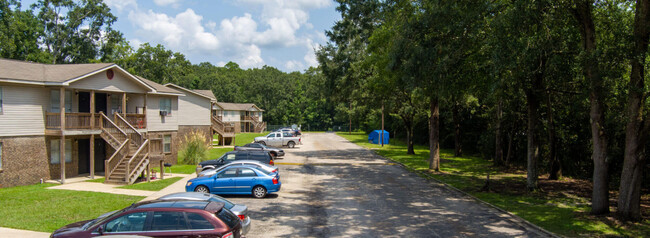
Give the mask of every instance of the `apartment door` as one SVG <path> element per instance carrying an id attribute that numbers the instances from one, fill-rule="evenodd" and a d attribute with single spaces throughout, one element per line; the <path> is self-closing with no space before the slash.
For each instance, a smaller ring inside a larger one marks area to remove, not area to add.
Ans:
<path id="1" fill-rule="evenodd" d="M 95 149 L 94 147 L 95 155 L 95 159 L 94 157 L 95 163 L 95 172 L 104 172 L 104 162 L 107 158 L 106 157 L 106 145 L 103 139 L 99 138 L 101 139 L 95 139 Z"/>
<path id="2" fill-rule="evenodd" d="M 101 112 L 105 112 L 103 113 L 106 114 L 108 113 L 107 106 L 107 94 L 105 93 L 95 93 L 95 113 Z"/>
<path id="3" fill-rule="evenodd" d="M 78 174 L 84 174 L 89 173 L 90 169 L 89 165 L 90 159 L 90 139 L 79 139 L 78 142 Z"/>
<path id="4" fill-rule="evenodd" d="M 91 112 L 90 111 L 90 93 L 88 92 L 78 92 L 78 102 L 79 100 L 78 108 L 78 112 L 87 113 Z"/>

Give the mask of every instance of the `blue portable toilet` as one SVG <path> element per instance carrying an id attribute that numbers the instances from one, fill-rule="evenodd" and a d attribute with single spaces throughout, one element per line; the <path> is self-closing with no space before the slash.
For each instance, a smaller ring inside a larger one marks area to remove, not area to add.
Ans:
<path id="1" fill-rule="evenodd" d="M 382 135 L 382 130 L 375 130 L 371 132 L 368 137 L 369 143 L 378 144 L 380 144 L 380 139 Z M 388 132 L 384 130 L 383 133 L 383 144 L 389 144 L 389 132 Z"/>

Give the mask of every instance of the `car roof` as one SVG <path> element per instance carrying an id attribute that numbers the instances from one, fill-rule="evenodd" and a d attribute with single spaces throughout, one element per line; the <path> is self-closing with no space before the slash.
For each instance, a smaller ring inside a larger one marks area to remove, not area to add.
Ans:
<path id="1" fill-rule="evenodd" d="M 199 200 L 208 200 L 212 195 L 213 194 L 194 192 L 178 192 L 180 193 L 175 193 L 166 195 L 159 198 L 160 199 L 168 200 L 175 199 L 185 199 L 189 198 Z"/>
<path id="2" fill-rule="evenodd" d="M 129 209 L 140 209 L 163 208 L 179 208 L 188 209 L 205 210 L 212 213 L 220 211 L 225 205 L 223 202 L 202 201 L 190 200 L 154 200 L 152 201 L 147 201 L 133 204 Z"/>

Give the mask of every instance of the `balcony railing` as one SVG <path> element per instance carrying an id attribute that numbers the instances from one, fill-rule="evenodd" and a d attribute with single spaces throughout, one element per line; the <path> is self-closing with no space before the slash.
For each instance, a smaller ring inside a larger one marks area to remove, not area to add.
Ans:
<path id="1" fill-rule="evenodd" d="M 65 129 L 71 130 L 88 129 L 100 129 L 99 125 L 101 117 L 98 113 L 94 114 L 94 119 L 91 113 L 65 113 Z M 146 129 L 146 114 L 126 114 L 125 119 L 134 127 L 138 129 Z M 46 129 L 61 129 L 61 117 L 60 113 L 46 112 L 45 117 Z M 94 127 L 91 124 L 91 120 L 95 120 Z"/>

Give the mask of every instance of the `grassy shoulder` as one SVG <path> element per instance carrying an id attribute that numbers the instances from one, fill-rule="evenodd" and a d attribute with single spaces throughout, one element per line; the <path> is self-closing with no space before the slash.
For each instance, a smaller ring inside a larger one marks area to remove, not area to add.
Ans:
<path id="1" fill-rule="evenodd" d="M 39 184 L 35 185 L 22 186 L 0 189 L 0 210 L 0 226 L 5 227 L 45 232 L 51 232 L 67 224 L 79 221 L 93 219 L 104 213 L 121 209 L 130 205 L 143 199 L 144 197 L 91 192 L 51 189 L 47 189 L 47 187 L 56 186 L 52 184 Z"/>
<path id="2" fill-rule="evenodd" d="M 650 233 L 650 220 L 631 224 L 621 224 L 607 217 L 598 217 L 589 215 L 589 198 L 574 195 L 575 191 L 566 189 L 562 190 L 553 190 L 552 183 L 557 183 L 565 186 L 554 186 L 563 188 L 573 186 L 581 181 L 567 179 L 560 181 L 545 181 L 549 187 L 541 192 L 529 193 L 525 192 L 525 171 L 510 170 L 506 171 L 493 167 L 490 161 L 472 156 L 454 157 L 452 150 L 441 150 L 441 172 L 431 172 L 428 168 L 429 149 L 425 146 L 415 146 L 415 155 L 406 155 L 407 146 L 403 141 L 391 139 L 390 144 L 384 146 L 368 143 L 367 134 L 363 133 L 356 133 L 338 132 L 337 134 L 356 144 L 372 150 L 384 157 L 403 164 L 413 171 L 425 177 L 431 177 L 464 191 L 480 199 L 517 215 L 549 231 L 565 236 L 575 237 L 584 236 L 622 236 L 643 237 Z M 490 176 L 491 191 L 482 191 L 488 172 Z"/>
<path id="3" fill-rule="evenodd" d="M 172 184 L 182 179 L 182 177 L 174 177 L 170 178 L 148 182 L 143 182 L 137 183 L 130 185 L 126 185 L 118 187 L 116 188 L 129 189 L 143 190 L 152 191 L 159 191 Z"/>

